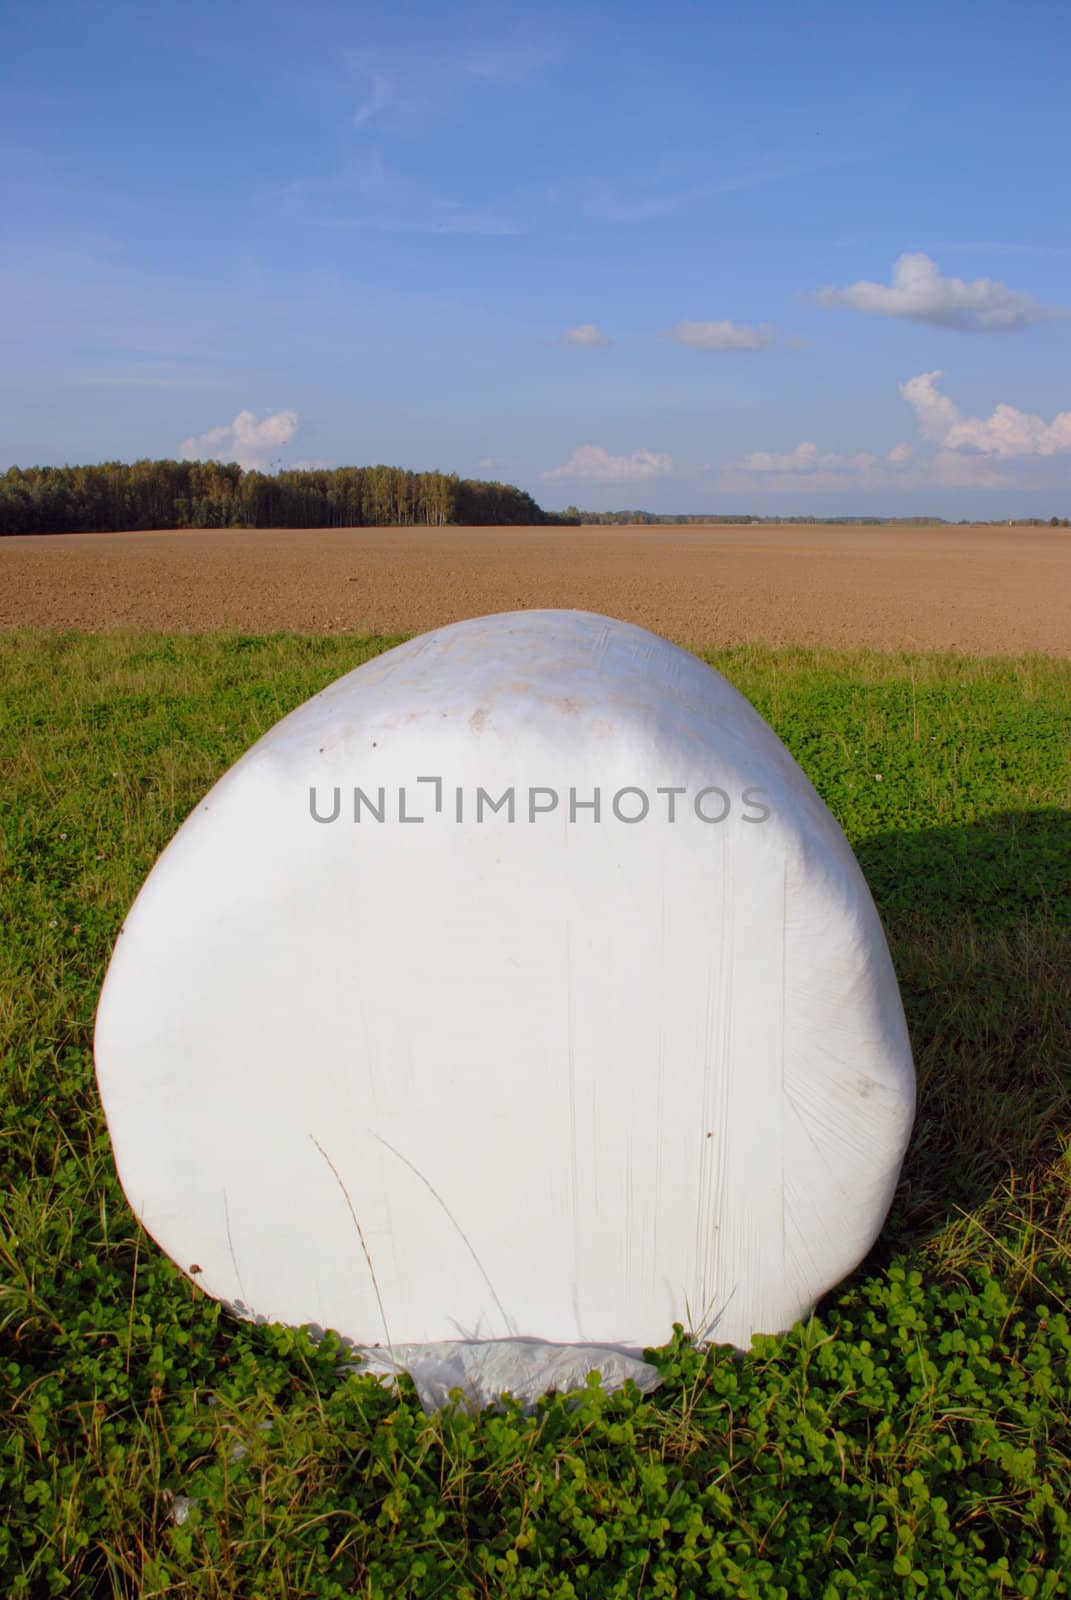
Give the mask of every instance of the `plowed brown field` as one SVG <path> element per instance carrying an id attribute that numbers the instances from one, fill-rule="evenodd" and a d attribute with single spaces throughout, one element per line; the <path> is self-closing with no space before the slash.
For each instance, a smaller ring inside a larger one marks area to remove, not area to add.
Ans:
<path id="1" fill-rule="evenodd" d="M 748 641 L 996 654 L 1028 652 L 1071 656 L 1071 530 L 993 527 L 703 526 L 653 527 L 158 531 L 0 539 L 0 628 L 28 625 L 77 629 L 416 632 L 479 614 L 536 607 L 589 609 L 632 621 L 683 643 L 717 646 Z"/>

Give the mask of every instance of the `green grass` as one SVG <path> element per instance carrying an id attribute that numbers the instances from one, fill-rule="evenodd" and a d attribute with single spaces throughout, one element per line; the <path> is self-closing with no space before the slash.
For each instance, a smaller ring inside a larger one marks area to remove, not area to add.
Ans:
<path id="1" fill-rule="evenodd" d="M 84 636 L 21 632 L 0 637 L 0 759 L 3 776 L 0 919 L 0 1594 L 19 1595 L 258 1597 L 728 1597 L 1065 1595 L 1071 1566 L 1071 877 L 1068 663 L 737 649 L 706 656 L 748 696 L 793 751 L 848 833 L 883 914 L 912 1032 L 921 1092 L 917 1125 L 894 1208 L 872 1257 L 803 1324 L 737 1358 L 724 1349 L 700 1356 L 679 1333 L 654 1356 L 666 1380 L 652 1398 L 587 1389 L 578 1404 L 550 1398 L 535 1416 L 451 1413 L 425 1419 L 407 1382 L 399 1396 L 340 1370 L 340 1348 L 290 1330 L 235 1324 L 179 1274 L 137 1227 L 116 1181 L 91 1067 L 92 1017 L 114 935 L 154 858 L 207 787 L 278 717 L 393 639 Z M 172 1520 L 175 1494 L 193 1501 L 184 1523 Z"/>

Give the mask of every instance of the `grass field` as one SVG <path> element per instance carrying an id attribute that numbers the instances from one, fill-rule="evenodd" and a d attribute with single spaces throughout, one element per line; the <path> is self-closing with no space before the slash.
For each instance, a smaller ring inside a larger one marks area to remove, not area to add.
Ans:
<path id="1" fill-rule="evenodd" d="M 872 1257 L 805 1323 L 738 1358 L 726 1349 L 700 1355 L 677 1333 L 653 1356 L 666 1381 L 650 1399 L 589 1389 L 577 1405 L 552 1397 L 535 1415 L 423 1415 L 407 1382 L 398 1396 L 340 1370 L 340 1348 L 291 1330 L 235 1324 L 181 1276 L 137 1227 L 118 1186 L 95 1088 L 91 1049 L 95 1003 L 116 931 L 155 857 L 208 786 L 284 712 L 396 639 L 283 635 L 76 635 L 23 630 L 0 636 L 0 760 L 3 772 L 0 1127 L 0 1593 L 11 1595 L 262 1597 L 582 1597 L 1055 1596 L 1071 1592 L 1071 890 L 1070 661 L 734 648 L 706 657 L 747 695 L 786 743 L 847 831 L 885 920 L 912 1034 L 920 1091 L 918 1122 L 893 1211 Z"/>

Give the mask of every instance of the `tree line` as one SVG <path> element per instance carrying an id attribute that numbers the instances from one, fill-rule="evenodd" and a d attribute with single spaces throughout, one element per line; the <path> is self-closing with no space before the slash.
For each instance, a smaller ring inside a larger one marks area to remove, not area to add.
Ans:
<path id="1" fill-rule="evenodd" d="M 85 466 L 10 468 L 0 479 L 0 535 L 190 528 L 251 528 L 556 524 L 570 519 L 543 511 L 528 494 L 512 485 L 384 466 L 282 471 L 274 476 L 231 463 L 145 459 L 131 464 L 116 462 Z"/>
<path id="2" fill-rule="evenodd" d="M 940 517 L 822 517 L 811 515 L 764 517 L 747 514 L 662 514 L 639 510 L 587 512 L 570 505 L 563 513 L 545 512 L 529 494 L 512 485 L 458 477 L 455 473 L 417 472 L 385 465 L 281 471 L 274 476 L 231 463 L 143 459 L 131 465 L 116 461 L 97 465 L 11 468 L 0 477 L 0 535 L 190 528 L 253 528 L 481 525 L 759 524 L 768 523 L 811 524 L 831 522 L 880 525 L 942 524 Z M 1068 518 L 995 519 L 1013 526 L 1069 526 Z"/>
<path id="3" fill-rule="evenodd" d="M 639 510 L 600 512 L 581 511 L 570 505 L 558 520 L 569 525 L 653 525 L 718 524 L 740 525 L 760 520 L 750 515 L 709 514 L 662 514 Z"/>
<path id="4" fill-rule="evenodd" d="M 1013 519 L 962 519 L 956 525 L 936 516 L 825 516 L 810 514 L 775 516 L 761 516 L 750 514 L 662 514 L 643 511 L 587 512 L 571 506 L 556 520 L 571 525 L 675 525 L 690 524 L 713 525 L 823 525 L 874 526 L 962 526 L 1071 527 L 1071 519 L 1054 516 L 1047 518 L 1034 517 Z"/>

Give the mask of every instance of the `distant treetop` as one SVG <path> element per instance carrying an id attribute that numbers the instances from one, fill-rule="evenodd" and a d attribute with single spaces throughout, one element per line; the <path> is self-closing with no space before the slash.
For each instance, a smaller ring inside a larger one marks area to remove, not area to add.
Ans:
<path id="1" fill-rule="evenodd" d="M 0 535 L 149 529 L 250 527 L 254 528 L 440 525 L 534 525 L 560 523 L 568 519 L 544 511 L 527 493 L 511 485 L 383 466 L 283 471 L 273 476 L 214 461 L 139 460 L 132 465 L 116 462 L 87 466 L 11 468 L 0 479 Z"/>

